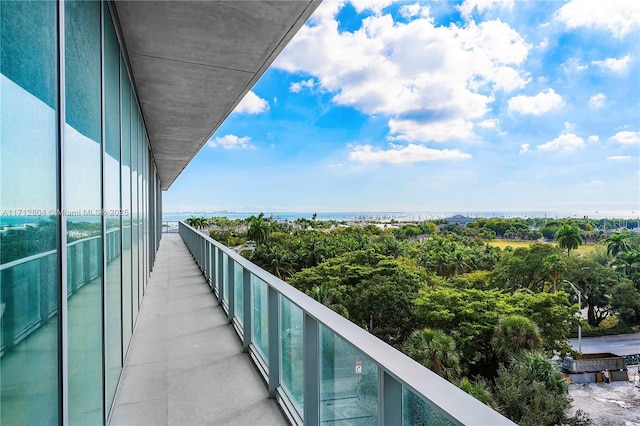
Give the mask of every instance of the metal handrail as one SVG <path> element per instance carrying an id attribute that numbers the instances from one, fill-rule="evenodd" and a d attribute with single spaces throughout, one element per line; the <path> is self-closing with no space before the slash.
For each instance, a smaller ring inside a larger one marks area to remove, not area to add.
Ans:
<path id="1" fill-rule="evenodd" d="M 180 222 L 180 234 L 206 275 L 213 272 L 204 270 L 206 262 L 196 257 L 197 255 L 183 234 L 187 231 L 215 247 L 251 274 L 264 282 L 272 289 L 298 307 L 307 315 L 349 343 L 372 359 L 384 373 L 412 391 L 430 405 L 440 411 L 455 424 L 473 424 L 514 425 L 511 421 L 412 359 L 355 324 L 278 278 L 259 267 L 234 251 L 182 222 Z M 382 390 L 379 391 L 382 399 Z"/>

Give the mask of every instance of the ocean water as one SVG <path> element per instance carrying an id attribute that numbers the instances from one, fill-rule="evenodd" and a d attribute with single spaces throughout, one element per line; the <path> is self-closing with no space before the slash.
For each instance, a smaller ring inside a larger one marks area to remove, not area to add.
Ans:
<path id="1" fill-rule="evenodd" d="M 317 212 L 317 220 L 358 221 L 421 221 L 446 218 L 458 215 L 475 218 L 501 217 L 508 218 L 580 218 L 587 217 L 596 219 L 605 218 L 635 218 L 633 212 L 625 212 L 607 211 L 584 213 L 565 211 L 492 211 L 442 211 L 440 212 Z M 171 213 L 163 213 L 163 221 L 182 221 L 192 217 L 226 217 L 230 219 L 244 219 L 253 215 L 257 216 L 260 212 L 173 212 Z M 265 217 L 271 217 L 275 219 L 292 221 L 298 218 L 312 219 L 314 212 L 264 212 Z"/>

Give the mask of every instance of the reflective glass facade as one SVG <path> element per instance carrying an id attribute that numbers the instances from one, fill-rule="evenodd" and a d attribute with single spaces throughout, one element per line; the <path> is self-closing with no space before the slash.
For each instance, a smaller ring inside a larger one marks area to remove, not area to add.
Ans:
<path id="1" fill-rule="evenodd" d="M 108 3 L 97 1 L 4 1 L 0 1 L 0 102 L 0 382 L 0 424 L 105 424 L 120 378 L 125 357 L 160 238 L 158 231 L 161 193 L 142 115 Z"/>

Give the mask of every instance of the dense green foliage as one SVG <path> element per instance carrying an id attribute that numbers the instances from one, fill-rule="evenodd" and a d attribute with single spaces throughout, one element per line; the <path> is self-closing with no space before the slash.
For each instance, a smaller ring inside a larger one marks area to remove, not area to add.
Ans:
<path id="1" fill-rule="evenodd" d="M 519 425 L 524 426 L 579 424 L 590 424 L 581 412 L 575 418 L 567 418 L 566 413 L 570 407 L 571 401 L 568 395 L 568 384 L 562 379 L 559 367 L 553 363 L 543 353 L 526 351 L 518 355 L 507 365 L 501 365 L 499 369 L 494 390 L 495 402 L 504 414 Z"/>
<path id="2" fill-rule="evenodd" d="M 569 282 L 581 292 L 582 307 L 588 312 L 585 326 L 595 327 L 612 318 L 631 324 L 640 323 L 640 235 L 627 232 L 611 233 L 610 222 L 585 219 L 478 219 L 466 226 L 439 221 L 399 224 L 352 224 L 304 219 L 282 223 L 261 214 L 242 221 L 224 222 L 219 218 L 210 224 L 210 234 L 235 242 L 238 249 L 254 262 L 380 338 L 521 424 L 584 424 L 584 417 L 566 419 L 565 414 L 570 402 L 558 372 L 548 359 L 572 353 L 567 338 L 579 323 L 577 297 Z M 487 243 L 495 238 L 535 241 L 526 247 L 500 249 Z M 581 244 L 599 242 L 599 246 L 573 253 Z M 417 401 L 414 414 L 419 417 L 427 414 Z M 557 245 L 537 241 L 557 239 Z"/>

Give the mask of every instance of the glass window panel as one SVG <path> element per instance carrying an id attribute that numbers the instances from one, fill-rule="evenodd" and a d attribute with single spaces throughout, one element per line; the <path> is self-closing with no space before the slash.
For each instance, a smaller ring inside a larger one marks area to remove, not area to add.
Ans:
<path id="1" fill-rule="evenodd" d="M 132 262 L 132 271 L 133 319 L 134 325 L 138 315 L 139 305 L 139 247 L 138 220 L 138 188 L 137 183 L 138 165 L 138 132 L 139 120 L 137 103 L 134 98 L 132 91 L 131 94 L 131 161 L 130 165 L 131 169 L 131 198 L 132 244 L 131 248 Z"/>
<path id="2" fill-rule="evenodd" d="M 441 413 L 432 407 L 410 390 L 403 386 L 403 425 L 412 426 L 450 426 L 454 424 L 450 421 Z"/>
<path id="3" fill-rule="evenodd" d="M 135 184 L 137 187 L 137 241 L 137 268 L 133 271 L 137 271 L 138 279 L 138 307 L 141 305 L 143 297 L 145 284 L 143 242 L 143 234 L 142 211 L 141 207 L 143 195 L 141 184 L 141 177 L 143 172 L 142 165 L 142 149 L 141 149 L 143 142 L 143 124 L 139 106 L 136 102 L 137 128 L 137 140 L 136 144 L 137 156 L 137 175 Z"/>
<path id="4" fill-rule="evenodd" d="M 4 214 L 0 218 L 0 326 L 0 424 L 40 425 L 57 423 L 59 416 L 59 322 L 58 318 L 59 278 L 59 256 L 57 250 L 59 223 L 57 211 L 57 166 L 58 162 L 57 113 L 58 94 L 57 87 L 57 3 L 45 1 L 4 1 L 0 2 L 0 144 L 0 207 Z"/>
<path id="5" fill-rule="evenodd" d="M 253 328 L 252 332 L 253 343 L 265 362 L 268 358 L 268 295 L 268 288 L 266 283 L 260 279 L 252 275 L 251 277 L 252 297 L 252 324 Z"/>
<path id="6" fill-rule="evenodd" d="M 321 423 L 352 425 L 369 425 L 378 423 L 378 367 L 370 358 L 322 325 L 320 331 L 321 346 L 320 363 L 320 419 Z"/>
<path id="7" fill-rule="evenodd" d="M 121 269 L 121 246 L 120 157 L 120 61 L 119 47 L 108 7 L 104 6 L 104 77 L 105 109 L 105 129 L 104 188 L 106 231 L 105 239 L 106 244 L 107 267 L 105 272 L 106 298 L 106 334 L 105 343 L 106 351 L 107 411 L 111 407 L 122 368 L 122 330 Z"/>
<path id="8" fill-rule="evenodd" d="M 102 277 L 102 215 L 98 213 L 102 208 L 101 91 L 101 58 L 100 21 L 101 3 L 92 1 L 65 2 L 65 101 L 66 109 L 65 124 L 64 201 L 67 223 L 68 260 L 72 289 L 68 296 L 69 424 L 99 424 L 104 422 L 103 401 Z"/>
<path id="9" fill-rule="evenodd" d="M 132 244 L 131 187 L 131 89 L 123 57 L 120 57 L 120 80 L 121 102 L 121 192 L 123 214 L 122 219 L 122 275 L 123 279 L 122 288 L 122 297 L 123 345 L 126 353 L 132 334 L 132 313 L 133 309 L 132 282 L 132 253 L 131 248 Z"/>
<path id="10" fill-rule="evenodd" d="M 281 385 L 284 390 L 293 404 L 299 415 L 303 416 L 304 385 L 303 374 L 304 370 L 303 359 L 303 313 L 301 309 L 290 302 L 287 298 L 280 297 L 280 345 L 281 349 L 280 354 L 280 379 Z"/>
<path id="11" fill-rule="evenodd" d="M 235 298 L 234 309 L 236 320 L 243 326 L 243 272 L 244 270 L 241 265 L 234 261 L 234 286 Z"/>

